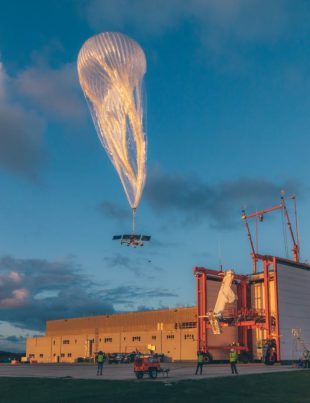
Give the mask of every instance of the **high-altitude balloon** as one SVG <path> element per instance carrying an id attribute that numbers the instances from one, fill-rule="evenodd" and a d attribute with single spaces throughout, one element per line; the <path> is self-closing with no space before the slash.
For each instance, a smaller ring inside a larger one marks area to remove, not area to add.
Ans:
<path id="1" fill-rule="evenodd" d="M 109 32 L 97 35 L 87 40 L 79 52 L 77 65 L 80 84 L 87 100 L 98 135 L 112 162 L 119 175 L 130 205 L 135 210 L 139 203 L 142 193 L 146 177 L 146 134 L 144 128 L 144 112 L 142 91 L 143 87 L 143 77 L 146 71 L 146 60 L 143 50 L 134 40 L 122 34 Z"/>

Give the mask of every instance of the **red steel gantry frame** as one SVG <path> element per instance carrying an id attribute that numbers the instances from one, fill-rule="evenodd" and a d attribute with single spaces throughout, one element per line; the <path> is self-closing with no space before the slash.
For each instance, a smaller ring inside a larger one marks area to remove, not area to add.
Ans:
<path id="1" fill-rule="evenodd" d="M 277 276 L 277 257 L 269 256 L 256 255 L 256 259 L 262 261 L 264 269 L 263 274 L 265 308 L 260 321 L 256 321 L 255 309 L 251 308 L 251 293 L 249 287 L 249 276 L 236 274 L 234 276 L 234 283 L 237 287 L 238 302 L 237 303 L 237 312 L 233 315 L 234 322 L 230 325 L 238 327 L 238 333 L 237 348 L 240 350 L 251 351 L 252 339 L 249 332 L 253 329 L 264 329 L 266 332 L 266 339 L 275 339 L 277 359 L 280 360 L 279 328 Z M 211 328 L 208 319 L 208 311 L 214 307 L 208 306 L 207 295 L 207 282 L 211 279 L 221 281 L 223 276 L 223 272 L 199 267 L 194 267 L 194 273 L 196 278 L 197 302 L 197 351 L 202 351 L 206 352 L 212 350 L 212 346 L 208 344 L 208 335 L 207 330 Z M 273 278 L 274 294 L 275 295 L 273 308 L 274 316 L 271 316 L 270 296 L 270 279 Z M 231 326 L 227 323 L 221 323 L 222 327 Z"/>
<path id="2" fill-rule="evenodd" d="M 292 249 L 294 262 L 299 263 L 300 259 L 300 253 L 296 201 L 295 196 L 290 197 L 294 200 L 295 214 L 295 226 L 296 236 L 294 233 L 284 198 L 282 195 L 280 204 L 248 215 L 243 210 L 242 217 L 245 224 L 251 248 L 251 255 L 253 259 L 253 274 L 257 273 L 257 262 L 261 260 L 263 268 L 262 276 L 263 280 L 265 306 L 259 317 L 251 305 L 251 297 L 250 286 L 251 276 L 234 274 L 234 283 L 237 287 L 238 302 L 237 303 L 237 310 L 231 318 L 233 322 L 229 323 L 222 322 L 221 327 L 234 326 L 238 327 L 238 350 L 251 351 L 252 338 L 248 336 L 251 329 L 261 329 L 265 330 L 265 339 L 275 341 L 277 361 L 281 359 L 280 353 L 279 326 L 278 289 L 277 262 L 282 262 L 293 263 L 289 260 L 267 255 L 260 255 L 255 249 L 249 225 L 248 220 L 255 217 L 257 221 L 262 220 L 264 214 L 277 210 L 282 210 L 287 223 L 293 246 Z M 208 306 L 207 293 L 207 281 L 211 279 L 222 282 L 223 272 L 199 267 L 194 267 L 194 273 L 196 278 L 197 302 L 197 351 L 201 350 L 206 352 L 213 347 L 208 344 L 208 335 L 207 330 L 211 328 L 208 318 L 208 313 L 213 307 Z M 272 307 L 270 295 L 271 287 L 270 282 L 271 278 L 273 281 L 273 287 L 274 301 Z"/>

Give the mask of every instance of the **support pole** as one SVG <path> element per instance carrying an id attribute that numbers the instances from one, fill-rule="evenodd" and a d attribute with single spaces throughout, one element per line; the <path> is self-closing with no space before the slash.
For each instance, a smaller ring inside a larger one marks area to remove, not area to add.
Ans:
<path id="1" fill-rule="evenodd" d="M 277 361 L 281 361 L 280 341 L 279 336 L 280 338 L 279 318 L 278 296 L 278 286 L 277 265 L 277 261 L 275 257 L 273 259 L 274 280 L 274 289 L 275 309 L 275 317 L 276 321 L 275 332 L 276 347 Z"/>
<path id="2" fill-rule="evenodd" d="M 207 277 L 206 273 L 202 273 L 202 296 L 201 294 L 202 300 L 202 306 L 203 316 L 204 316 L 202 320 L 202 348 L 204 352 L 207 352 L 207 328 L 206 324 L 207 318 L 206 319 L 207 311 Z"/>
<path id="3" fill-rule="evenodd" d="M 294 205 L 295 224 L 296 237 L 298 248 L 298 250 L 300 250 L 300 246 L 299 244 L 300 242 L 299 237 L 298 220 L 297 207 L 296 196 L 294 195 L 293 194 L 292 198 Z"/>
<path id="4" fill-rule="evenodd" d="M 264 260 L 264 289 L 265 309 L 265 328 L 267 333 L 266 338 L 269 339 L 271 335 L 270 322 L 270 307 L 269 288 L 269 262 L 266 260 Z"/>
<path id="5" fill-rule="evenodd" d="M 248 223 L 246 217 L 245 213 L 243 210 L 243 215 L 242 217 L 244 221 L 247 232 L 247 235 L 250 243 L 251 249 L 251 254 L 253 261 L 253 274 L 256 274 L 257 268 L 257 259 L 253 241 Z"/>
<path id="6" fill-rule="evenodd" d="M 245 279 L 241 281 L 242 293 L 242 305 L 247 311 L 248 306 L 247 305 L 247 283 Z M 242 341 L 244 346 L 246 349 L 247 352 L 248 350 L 248 327 L 245 327 L 243 330 L 243 336 L 242 334 L 243 339 Z"/>
<path id="7" fill-rule="evenodd" d="M 237 306 L 242 315 L 246 314 L 248 306 L 247 303 L 247 282 L 245 278 L 244 278 L 237 284 L 238 296 Z M 245 348 L 245 352 L 249 350 L 248 341 L 248 326 L 239 326 L 238 329 L 238 342 Z"/>
<path id="8" fill-rule="evenodd" d="M 296 196 L 294 195 L 292 195 L 291 198 L 293 200 L 294 206 L 295 225 L 296 240 L 297 242 L 299 252 L 300 250 L 300 246 L 299 229 L 298 220 L 297 207 Z"/>
<path id="9" fill-rule="evenodd" d="M 292 240 L 293 246 L 292 250 L 295 262 L 299 262 L 299 246 L 295 239 L 294 233 L 292 227 L 289 216 L 286 206 L 285 201 L 283 196 L 282 199 L 282 203 L 283 207 L 284 215 L 286 219 L 290 235 Z"/>
<path id="10" fill-rule="evenodd" d="M 201 307 L 201 273 L 197 273 L 195 274 L 196 278 L 196 294 L 197 314 L 197 351 L 200 351 L 201 347 L 201 336 L 202 322 L 202 318 L 200 317 Z"/>
<path id="11" fill-rule="evenodd" d="M 207 351 L 207 328 L 206 323 L 207 317 L 206 319 L 207 314 L 206 291 L 206 286 L 207 276 L 205 272 L 195 271 L 197 291 L 196 297 L 197 301 L 197 351 Z"/>

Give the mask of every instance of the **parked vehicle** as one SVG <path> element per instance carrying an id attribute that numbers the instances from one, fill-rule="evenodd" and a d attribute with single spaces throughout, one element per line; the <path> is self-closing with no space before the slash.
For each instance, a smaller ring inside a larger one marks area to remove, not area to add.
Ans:
<path id="1" fill-rule="evenodd" d="M 136 353 L 131 353 L 129 354 L 124 354 L 123 356 L 122 363 L 130 363 L 134 362 L 135 356 L 136 358 Z"/>
<path id="2" fill-rule="evenodd" d="M 110 364 L 116 363 L 114 364 L 123 363 L 121 364 L 133 363 L 137 354 L 136 352 L 131 352 L 133 353 L 124 354 L 126 353 L 108 353 L 107 356 L 107 362 Z"/>
<path id="3" fill-rule="evenodd" d="M 107 355 L 107 362 L 110 364 L 114 364 L 112 363 L 118 364 L 123 362 L 124 355 L 119 353 L 111 353 Z"/>

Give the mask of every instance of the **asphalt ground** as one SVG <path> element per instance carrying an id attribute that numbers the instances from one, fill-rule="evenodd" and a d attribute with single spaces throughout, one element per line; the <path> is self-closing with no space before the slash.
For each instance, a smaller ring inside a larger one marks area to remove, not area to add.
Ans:
<path id="1" fill-rule="evenodd" d="M 104 364 L 103 372 L 103 376 L 97 376 L 96 371 L 97 367 L 93 364 L 19 364 L 15 365 L 7 364 L 0 364 L 0 377 L 19 377 L 62 378 L 84 379 L 125 380 L 136 380 L 133 370 L 133 364 Z M 239 375 L 232 375 L 229 364 L 210 364 L 204 366 L 202 375 L 194 375 L 196 368 L 196 363 L 162 363 L 161 367 L 170 369 L 168 377 L 159 373 L 156 381 L 164 382 L 168 383 L 183 380 L 203 379 L 254 374 L 271 373 L 292 371 L 296 371 L 299 369 L 288 365 L 286 366 L 278 364 L 271 366 L 266 366 L 263 364 L 241 364 L 237 365 Z M 149 376 L 145 376 L 143 381 L 148 380 Z"/>

